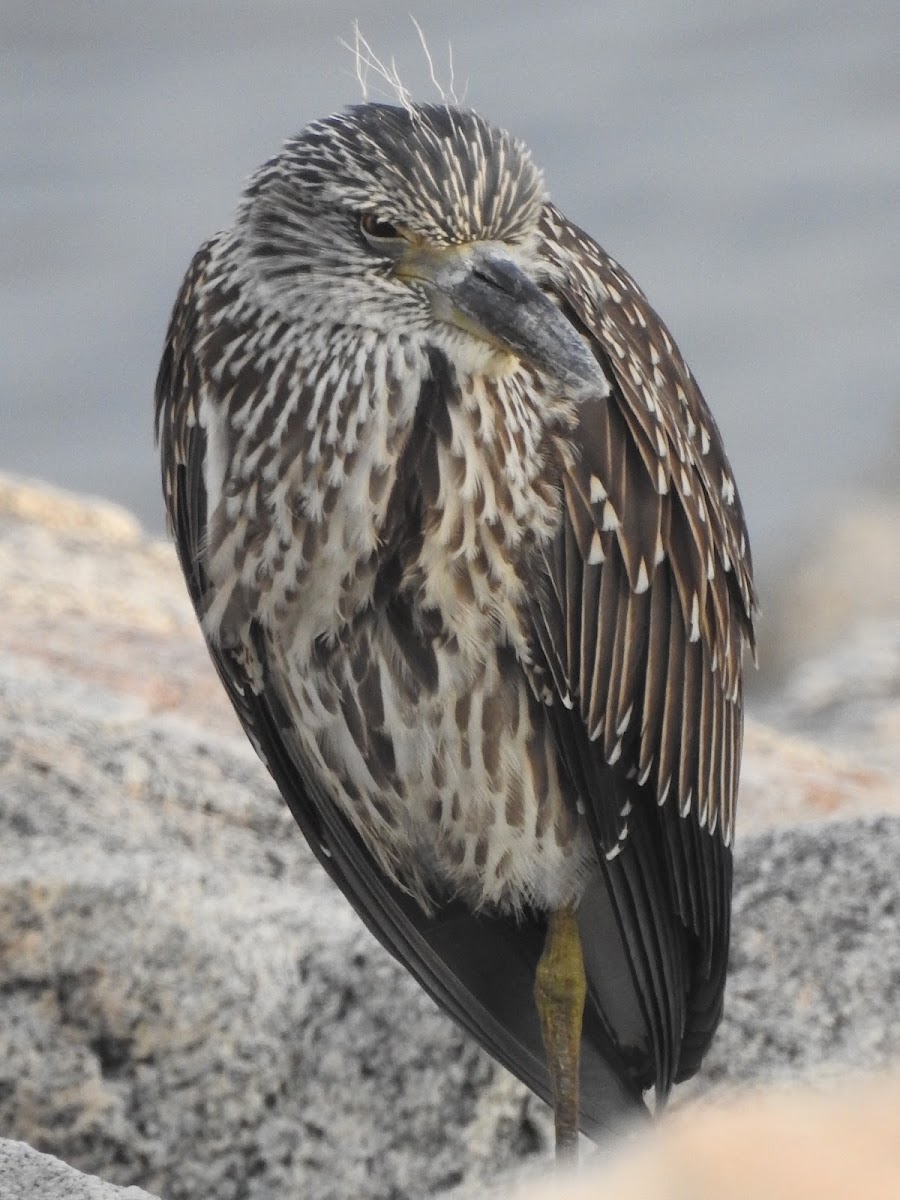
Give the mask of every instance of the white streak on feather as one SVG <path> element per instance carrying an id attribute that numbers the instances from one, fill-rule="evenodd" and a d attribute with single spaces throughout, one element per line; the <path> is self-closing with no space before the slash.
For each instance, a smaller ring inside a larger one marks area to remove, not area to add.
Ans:
<path id="1" fill-rule="evenodd" d="M 605 561 L 605 555 L 600 532 L 595 530 L 593 534 L 587 561 L 589 565 L 597 565 Z"/>

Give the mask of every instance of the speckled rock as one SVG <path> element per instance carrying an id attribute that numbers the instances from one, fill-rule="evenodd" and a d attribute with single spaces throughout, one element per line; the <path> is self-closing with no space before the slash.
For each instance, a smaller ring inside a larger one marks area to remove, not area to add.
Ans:
<path id="1" fill-rule="evenodd" d="M 893 617 L 857 626 L 844 637 L 836 647 L 805 662 L 792 676 L 783 690 L 765 709 L 766 718 L 778 727 L 790 729 L 807 739 L 877 771 L 895 784 L 900 774 L 900 603 Z M 900 537 L 895 550 L 900 558 Z"/>
<path id="2" fill-rule="evenodd" d="M 0 665 L 0 723 L 5 754 L 0 776 L 0 1095 L 0 1129 L 112 1181 L 139 1184 L 172 1200 L 190 1197 L 373 1196 L 438 1194 L 465 1179 L 480 1179 L 546 1143 L 543 1108 L 469 1043 L 371 938 L 312 859 L 273 786 L 242 739 L 225 740 L 167 717 L 150 717 L 137 701 L 115 705 L 95 685 L 67 684 L 41 667 L 14 661 Z"/>
<path id="3" fill-rule="evenodd" d="M 168 1200 L 370 1197 L 374 1200 L 483 1195 L 489 1180 L 548 1156 L 549 1125 L 545 1108 L 466 1040 L 373 941 L 313 861 L 276 791 L 237 727 L 209 665 L 169 547 L 146 539 L 127 515 L 0 479 L 0 582 L 6 616 L 0 631 L 0 1129 L 116 1184 L 139 1184 Z M 828 735 L 828 746 L 797 737 L 811 709 L 795 697 L 779 713 L 780 734 L 755 724 L 748 731 L 737 864 L 736 935 L 725 1022 L 701 1078 L 683 1097 L 753 1080 L 810 1078 L 889 1064 L 900 1052 L 898 956 L 900 813 L 893 759 L 853 753 L 859 742 Z"/>
<path id="4" fill-rule="evenodd" d="M 147 1192 L 136 1187 L 122 1188 L 81 1172 L 52 1156 L 40 1153 L 22 1142 L 0 1139 L 0 1196 L 5 1200 L 157 1200 Z"/>

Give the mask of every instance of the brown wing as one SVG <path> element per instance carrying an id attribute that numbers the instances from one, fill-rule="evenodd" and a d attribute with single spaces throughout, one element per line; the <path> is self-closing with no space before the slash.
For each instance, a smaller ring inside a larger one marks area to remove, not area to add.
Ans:
<path id="1" fill-rule="evenodd" d="M 611 395 L 582 404 L 570 443 L 562 453 L 563 526 L 547 558 L 548 585 L 534 606 L 535 633 L 558 690 L 572 700 L 572 715 L 556 717 L 562 756 L 583 795 L 606 872 L 621 875 L 620 920 L 632 923 L 637 970 L 651 1028 L 657 1027 L 657 1079 L 689 1073 L 711 1034 L 719 1010 L 728 948 L 731 860 L 742 731 L 742 654 L 754 642 L 752 569 L 742 510 L 716 424 L 669 333 L 630 277 L 585 234 L 551 207 L 546 210 L 544 253 L 551 287 L 569 317 L 589 341 L 611 384 Z M 680 1016 L 679 977 L 683 964 L 669 946 L 671 912 L 696 940 L 687 950 L 686 1015 Z M 681 1021 L 685 1045 L 677 1051 Z"/>

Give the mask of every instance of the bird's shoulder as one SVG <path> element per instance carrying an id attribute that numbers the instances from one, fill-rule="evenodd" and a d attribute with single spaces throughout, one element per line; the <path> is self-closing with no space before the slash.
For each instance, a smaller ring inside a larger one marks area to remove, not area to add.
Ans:
<path id="1" fill-rule="evenodd" d="M 589 235 L 548 203 L 543 214 L 541 255 L 550 267 L 551 280 L 569 314 L 593 344 L 613 387 L 613 401 L 627 423 L 627 433 L 638 452 L 649 483 L 658 496 L 677 498 L 683 506 L 696 542 L 715 549 L 723 571 L 732 574 L 735 591 L 734 614 L 751 646 L 756 605 L 751 554 L 742 504 L 717 423 L 693 374 L 670 331 L 632 276 Z"/>

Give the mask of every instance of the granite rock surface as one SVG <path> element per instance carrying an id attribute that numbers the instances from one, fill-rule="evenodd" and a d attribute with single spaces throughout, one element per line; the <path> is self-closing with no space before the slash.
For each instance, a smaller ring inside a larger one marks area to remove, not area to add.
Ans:
<path id="1" fill-rule="evenodd" d="M 169 547 L 146 539 L 127 513 L 0 478 L 0 585 L 6 615 L 0 632 L 0 1132 L 121 1186 L 136 1184 L 167 1200 L 371 1197 L 376 1200 L 479 1195 L 506 1172 L 546 1163 L 551 1129 L 544 1107 L 463 1037 L 370 937 L 314 862 L 277 792 L 240 732 L 207 659 Z M 900 1054 L 900 805 L 895 710 L 900 672 L 892 628 L 871 626 L 871 654 L 824 659 L 811 678 L 834 680 L 831 699 L 798 676 L 771 713 L 778 727 L 749 726 L 736 869 L 735 940 L 725 1019 L 700 1079 L 683 1089 L 674 1109 L 749 1082 L 826 1080 L 892 1064 Z M 41 1163 L 6 1145 L 0 1154 L 0 1197 L 69 1195 L 34 1182 Z"/>

